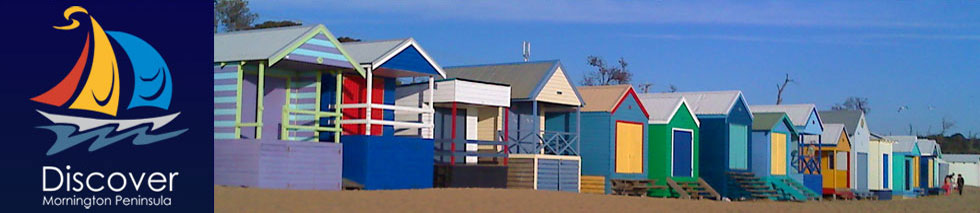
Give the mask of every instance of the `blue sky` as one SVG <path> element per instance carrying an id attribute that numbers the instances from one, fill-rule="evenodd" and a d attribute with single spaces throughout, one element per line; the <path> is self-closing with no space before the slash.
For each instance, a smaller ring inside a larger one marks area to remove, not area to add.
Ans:
<path id="1" fill-rule="evenodd" d="M 425 0 L 392 2 L 369 0 L 345 1 L 298 0 L 251 1 L 251 9 L 260 14 L 260 20 L 294 20 L 309 24 L 324 24 L 336 35 L 370 40 L 413 37 L 443 66 L 512 62 L 521 61 L 521 41 L 532 42 L 532 60 L 560 59 L 574 82 L 580 81 L 582 74 L 593 69 L 586 64 L 586 57 L 593 54 L 612 62 L 623 56 L 634 74 L 634 83 L 651 82 L 655 91 L 665 91 L 671 83 L 683 91 L 742 90 L 750 104 L 774 104 L 777 85 L 787 72 L 797 83 L 789 85 L 784 95 L 784 103 L 812 103 L 824 110 L 850 96 L 868 97 L 871 109 L 867 119 L 872 130 L 883 134 L 906 134 L 910 124 L 917 133 L 938 132 L 941 118 L 946 117 L 957 122 L 953 132 L 980 133 L 980 109 L 976 103 L 980 95 L 980 7 L 980 1 L 799 1 L 795 2 L 757 1 L 558 1 L 536 0 L 463 1 Z M 909 110 L 898 112 L 901 106 L 908 106 Z"/>

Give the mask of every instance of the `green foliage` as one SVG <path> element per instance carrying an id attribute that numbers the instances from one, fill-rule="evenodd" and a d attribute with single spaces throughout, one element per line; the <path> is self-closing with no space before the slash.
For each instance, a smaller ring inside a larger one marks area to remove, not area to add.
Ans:
<path id="1" fill-rule="evenodd" d="M 252 28 L 252 23 L 258 18 L 258 14 L 252 13 L 248 7 L 248 0 L 214 0 L 215 7 L 214 8 L 214 21 L 215 25 L 214 28 L 216 33 L 220 25 L 224 27 L 225 31 L 233 31 L 246 30 Z"/>
<path id="2" fill-rule="evenodd" d="M 359 39 L 345 36 L 340 36 L 342 37 L 337 38 L 339 42 L 359 42 L 363 40 Z"/>
<path id="3" fill-rule="evenodd" d="M 302 23 L 285 20 L 281 21 L 266 21 L 262 23 L 254 25 L 249 29 L 257 29 L 274 28 L 281 27 L 298 26 L 302 25 Z"/>
<path id="4" fill-rule="evenodd" d="M 950 136 L 934 135 L 925 137 L 937 141 L 940 145 L 944 154 L 980 154 L 980 139 L 976 138 L 966 138 L 963 134 L 957 133 Z"/>

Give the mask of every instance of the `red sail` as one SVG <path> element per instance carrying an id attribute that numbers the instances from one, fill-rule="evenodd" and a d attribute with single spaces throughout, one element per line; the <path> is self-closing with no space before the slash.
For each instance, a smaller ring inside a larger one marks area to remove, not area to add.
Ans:
<path id="1" fill-rule="evenodd" d="M 46 92 L 31 99 L 32 101 L 43 103 L 60 107 L 70 99 L 74 93 L 79 83 L 81 75 L 83 74 L 88 58 L 90 34 L 87 34 L 85 45 L 81 54 L 76 63 L 68 75 L 54 87 Z"/>

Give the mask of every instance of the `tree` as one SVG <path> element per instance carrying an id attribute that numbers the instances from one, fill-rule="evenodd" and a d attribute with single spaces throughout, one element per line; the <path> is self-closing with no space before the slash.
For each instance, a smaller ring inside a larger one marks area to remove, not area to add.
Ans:
<path id="1" fill-rule="evenodd" d="M 674 93 L 678 91 L 678 89 L 675 85 L 671 84 L 670 84 L 667 92 L 672 93 Z"/>
<path id="2" fill-rule="evenodd" d="M 225 31 L 236 31 L 249 29 L 252 27 L 252 23 L 258 18 L 258 14 L 252 13 L 248 7 L 248 0 L 215 0 L 215 23 L 225 27 Z M 215 32 L 217 32 L 218 26 L 215 26 Z"/>
<path id="3" fill-rule="evenodd" d="M 626 84 L 630 84 L 632 75 L 627 68 L 628 64 L 622 56 L 618 61 L 619 67 L 609 67 L 602 58 L 594 56 L 588 56 L 587 59 L 589 65 L 597 68 L 597 69 L 585 75 L 581 85 L 590 86 L 607 85 Z"/>
<path id="4" fill-rule="evenodd" d="M 853 97 L 849 97 L 842 103 L 837 104 L 830 109 L 838 111 L 843 110 L 859 110 L 865 113 L 869 113 L 870 109 L 867 98 L 856 97 L 852 96 Z"/>
<path id="5" fill-rule="evenodd" d="M 258 24 L 255 25 L 248 29 L 258 29 L 273 28 L 282 27 L 295 26 L 299 26 L 303 23 L 286 20 L 282 20 L 284 21 L 266 21 L 262 23 Z"/>
<path id="6" fill-rule="evenodd" d="M 946 131 L 955 127 L 956 123 L 956 122 L 951 120 L 944 116 L 941 121 L 941 130 L 940 135 L 945 135 Z"/>
<path id="7" fill-rule="evenodd" d="M 640 93 L 649 93 L 650 90 L 654 84 L 653 83 L 645 82 L 646 83 L 641 83 L 637 85 L 637 87 Z"/>
<path id="8" fill-rule="evenodd" d="M 350 37 L 344 36 L 340 36 L 342 37 L 337 38 L 339 42 L 359 42 L 363 40 L 359 39 L 358 39 Z"/>
<path id="9" fill-rule="evenodd" d="M 777 105 L 781 104 L 783 100 L 782 95 L 786 87 L 789 83 L 795 83 L 795 80 L 789 78 L 788 72 L 785 77 L 784 81 L 782 84 L 778 84 L 776 85 L 778 90 L 777 94 L 777 98 L 776 105 Z"/>

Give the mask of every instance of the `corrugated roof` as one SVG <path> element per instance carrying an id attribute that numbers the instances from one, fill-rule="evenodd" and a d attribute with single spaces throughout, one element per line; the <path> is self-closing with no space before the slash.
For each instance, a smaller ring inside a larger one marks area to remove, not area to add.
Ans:
<path id="1" fill-rule="evenodd" d="M 708 91 L 706 92 L 687 92 L 665 93 L 655 93 L 639 94 L 640 98 L 666 98 L 673 97 L 675 98 L 684 97 L 689 105 L 689 107 L 695 114 L 702 115 L 727 115 L 731 110 L 735 103 L 741 96 L 741 91 Z"/>
<path id="2" fill-rule="evenodd" d="M 980 155 L 974 154 L 945 154 L 942 159 L 948 162 L 959 162 L 976 163 L 980 163 Z"/>
<path id="3" fill-rule="evenodd" d="M 664 124 L 669 123 L 674 116 L 678 113 L 682 105 L 691 106 L 684 97 L 640 97 L 640 101 L 647 110 L 649 119 L 648 122 L 655 124 Z M 688 108 L 688 112 L 698 127 L 701 125 L 699 120 L 690 108 Z"/>
<path id="4" fill-rule="evenodd" d="M 938 145 L 935 140 L 927 139 L 919 139 L 918 142 L 918 147 L 920 151 L 923 156 L 931 156 L 937 147 Z"/>
<path id="5" fill-rule="evenodd" d="M 577 87 L 580 95 L 581 95 L 583 100 L 588 104 L 580 110 L 584 112 L 611 112 L 628 91 L 632 87 L 628 84 L 624 84 L 622 85 L 590 86 Z"/>
<path id="6" fill-rule="evenodd" d="M 896 142 L 893 147 L 894 152 L 912 152 L 916 144 L 917 139 L 918 140 L 916 136 L 884 136 L 884 138 L 896 141 Z"/>
<path id="7" fill-rule="evenodd" d="M 751 105 L 750 108 L 753 113 L 758 112 L 783 112 L 787 114 L 787 115 L 793 123 L 794 126 L 806 126 L 809 116 L 816 106 L 813 104 L 788 104 L 784 105 Z"/>
<path id="8" fill-rule="evenodd" d="M 821 137 L 823 140 L 823 144 L 836 145 L 840 139 L 840 137 L 846 126 L 842 124 L 832 123 L 824 123 L 824 130 Z"/>
<path id="9" fill-rule="evenodd" d="M 854 133 L 860 120 L 861 116 L 864 112 L 857 110 L 838 110 L 836 111 L 819 111 L 820 116 L 821 120 L 825 123 L 837 123 L 844 124 L 849 136 Z"/>
<path id="10" fill-rule="evenodd" d="M 543 77 L 558 65 L 558 60 L 552 60 L 550 61 L 541 61 L 503 64 L 477 65 L 468 66 L 446 67 L 444 69 L 448 78 L 457 78 L 474 79 L 493 82 L 498 82 L 511 85 L 511 99 L 529 99 L 532 91 L 534 91 L 539 83 L 547 80 Z"/>
<path id="11" fill-rule="evenodd" d="M 752 127 L 753 130 L 771 130 L 778 123 L 783 121 L 782 119 L 786 114 L 782 112 L 768 112 L 766 113 L 752 113 L 754 117 Z"/>
<path id="12" fill-rule="evenodd" d="M 309 26 L 298 26 L 239 31 L 234 32 L 214 34 L 214 62 L 242 61 L 255 60 L 265 60 L 272 57 L 292 44 L 299 41 L 305 35 L 316 29 L 319 25 L 311 25 Z"/>
<path id="13" fill-rule="evenodd" d="M 343 42 L 342 44 L 348 52 L 351 57 L 357 61 L 363 63 L 375 63 L 387 54 L 393 51 L 402 44 L 411 40 L 411 38 L 405 38 L 401 39 L 384 40 L 374 41 L 348 42 Z"/>

